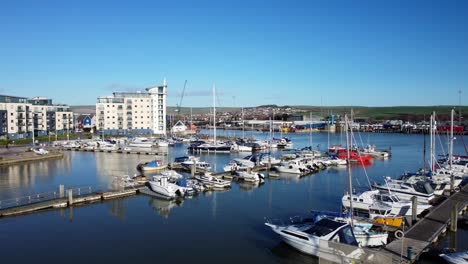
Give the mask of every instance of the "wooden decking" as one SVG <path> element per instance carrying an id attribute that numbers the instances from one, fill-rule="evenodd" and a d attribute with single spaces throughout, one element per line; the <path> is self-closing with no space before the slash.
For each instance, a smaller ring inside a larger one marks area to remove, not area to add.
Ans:
<path id="1" fill-rule="evenodd" d="M 447 227 L 450 223 L 451 215 L 454 206 L 457 205 L 458 213 L 465 209 L 468 205 L 468 185 L 465 185 L 460 191 L 449 197 L 434 209 L 425 217 L 420 220 L 406 231 L 403 239 L 395 240 L 386 246 L 383 251 L 386 251 L 392 255 L 393 263 L 412 263 L 417 260 L 421 253 L 433 243 L 436 242 L 439 236 L 446 231 Z M 407 256 L 408 247 L 412 247 L 412 254 L 411 259 Z"/>

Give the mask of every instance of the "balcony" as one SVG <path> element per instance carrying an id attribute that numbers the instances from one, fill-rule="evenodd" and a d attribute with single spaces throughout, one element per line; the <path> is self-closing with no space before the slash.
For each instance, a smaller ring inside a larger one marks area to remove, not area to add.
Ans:
<path id="1" fill-rule="evenodd" d="M 17 119 L 24 119 L 27 117 L 23 116 L 25 115 L 19 114 L 17 115 Z"/>
<path id="2" fill-rule="evenodd" d="M 132 112 L 131 111 L 127 111 L 126 114 L 128 115 L 132 115 Z"/>
<path id="3" fill-rule="evenodd" d="M 19 108 L 18 107 L 17 112 L 25 112 L 25 109 Z"/>

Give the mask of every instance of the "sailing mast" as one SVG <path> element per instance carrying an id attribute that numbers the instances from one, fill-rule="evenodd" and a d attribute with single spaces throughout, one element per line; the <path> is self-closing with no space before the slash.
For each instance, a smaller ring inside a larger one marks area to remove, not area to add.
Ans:
<path id="1" fill-rule="evenodd" d="M 245 129 L 244 114 L 244 110 L 242 106 L 242 139 L 245 140 Z"/>
<path id="2" fill-rule="evenodd" d="M 216 98 L 215 99 L 216 94 L 215 85 L 213 82 L 213 117 L 214 131 L 213 129 L 214 135 L 214 145 L 218 144 L 217 143 L 216 132 L 216 102 L 215 104 Z"/>
<path id="3" fill-rule="evenodd" d="M 312 143 L 312 112 L 310 112 L 310 116 L 309 119 L 310 117 L 309 130 L 309 142 L 311 149 L 312 150 L 313 150 Z"/>
<path id="4" fill-rule="evenodd" d="M 452 109 L 451 112 L 451 120 L 450 135 L 450 139 L 449 158 L 449 162 L 451 178 L 451 193 L 455 192 L 454 191 L 454 177 L 452 165 L 453 165 L 453 142 L 454 136 L 453 138 L 453 133 L 454 125 L 453 127 L 454 119 L 454 109 Z"/>
<path id="5" fill-rule="evenodd" d="M 345 112 L 345 120 L 346 140 L 346 150 L 347 154 L 348 172 L 348 179 L 350 198 L 349 203 L 350 201 L 350 210 L 351 222 L 351 226 L 354 227 L 353 224 L 353 210 L 352 193 L 353 195 L 352 186 L 352 172 L 350 162 L 350 141 L 348 133 L 349 127 L 347 114 Z"/>

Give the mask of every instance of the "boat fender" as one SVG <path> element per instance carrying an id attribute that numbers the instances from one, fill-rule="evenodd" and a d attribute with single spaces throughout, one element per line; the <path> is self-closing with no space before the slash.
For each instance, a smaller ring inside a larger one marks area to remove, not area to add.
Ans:
<path id="1" fill-rule="evenodd" d="M 394 234 L 395 238 L 398 239 L 402 239 L 404 236 L 404 234 L 402 230 L 397 230 Z"/>

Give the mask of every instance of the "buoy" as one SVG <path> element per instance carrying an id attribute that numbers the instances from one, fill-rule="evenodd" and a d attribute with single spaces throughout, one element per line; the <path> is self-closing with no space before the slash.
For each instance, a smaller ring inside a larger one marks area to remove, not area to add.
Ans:
<path id="1" fill-rule="evenodd" d="M 399 230 L 397 230 L 394 235 L 395 235 L 395 238 L 400 239 L 401 239 L 405 236 L 404 235 L 403 231 Z"/>

